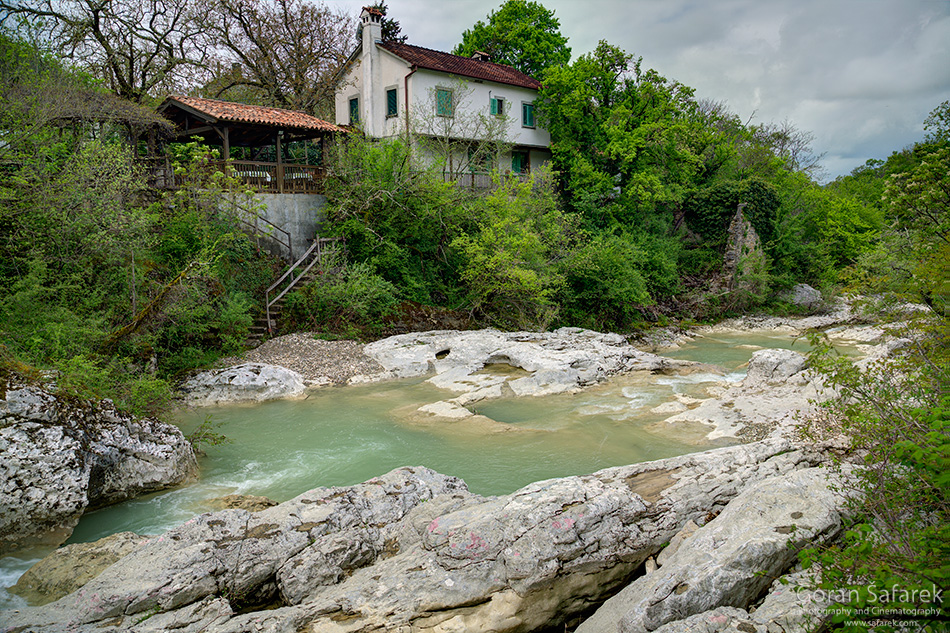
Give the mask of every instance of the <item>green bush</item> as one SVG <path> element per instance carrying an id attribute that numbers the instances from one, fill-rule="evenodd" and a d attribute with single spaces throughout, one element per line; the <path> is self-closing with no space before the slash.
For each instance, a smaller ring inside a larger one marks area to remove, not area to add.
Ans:
<path id="1" fill-rule="evenodd" d="M 294 328 L 331 332 L 358 337 L 372 336 L 382 331 L 385 318 L 392 314 L 397 304 L 397 290 L 392 284 L 373 272 L 372 267 L 366 263 L 358 263 L 320 274 L 316 280 L 289 294 L 285 304 L 285 314 Z"/>
<path id="2" fill-rule="evenodd" d="M 806 565 L 817 565 L 821 588 L 836 600 L 830 612 L 833 625 L 845 631 L 901 631 L 898 621 L 914 621 L 914 631 L 944 631 L 950 611 L 933 594 L 950 591 L 950 322 L 929 320 L 903 332 L 913 340 L 903 352 L 891 358 L 876 361 L 863 368 L 846 358 L 837 357 L 823 341 L 813 337 L 812 367 L 838 395 L 824 406 L 823 414 L 809 424 L 810 436 L 826 437 L 845 433 L 862 467 L 853 471 L 845 486 L 851 512 L 843 538 L 829 547 L 808 550 L 802 555 Z"/>
<path id="3" fill-rule="evenodd" d="M 451 243 L 452 248 L 458 251 L 465 262 L 460 276 L 476 309 L 495 325 L 513 329 L 545 328 L 552 322 L 557 312 L 555 297 L 565 281 L 558 263 L 571 249 L 570 239 L 574 218 L 561 210 L 554 196 L 550 174 L 538 170 L 524 184 L 513 179 L 503 181 L 495 191 L 473 202 L 472 208 L 477 228 L 464 232 Z"/>

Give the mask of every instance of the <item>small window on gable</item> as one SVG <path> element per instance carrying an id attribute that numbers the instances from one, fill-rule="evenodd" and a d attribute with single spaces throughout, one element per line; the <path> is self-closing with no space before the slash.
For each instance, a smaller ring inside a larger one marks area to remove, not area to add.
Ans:
<path id="1" fill-rule="evenodd" d="M 359 125 L 359 97 L 354 97 L 349 100 L 349 119 L 350 125 Z"/>
<path id="2" fill-rule="evenodd" d="M 436 112 L 437 116 L 450 117 L 454 116 L 453 91 L 448 89 L 438 88 L 436 90 Z"/>
<path id="3" fill-rule="evenodd" d="M 505 112 L 505 102 L 504 98 L 500 97 L 492 97 L 490 101 L 490 114 L 499 117 L 504 116 Z"/>
<path id="4" fill-rule="evenodd" d="M 523 102 L 522 105 L 522 126 L 524 127 L 535 128 L 535 123 L 534 108 L 533 103 Z"/>
<path id="5" fill-rule="evenodd" d="M 398 105 L 397 90 L 393 88 L 386 91 L 386 98 L 387 104 L 386 117 L 392 117 L 397 116 L 398 110 Z"/>

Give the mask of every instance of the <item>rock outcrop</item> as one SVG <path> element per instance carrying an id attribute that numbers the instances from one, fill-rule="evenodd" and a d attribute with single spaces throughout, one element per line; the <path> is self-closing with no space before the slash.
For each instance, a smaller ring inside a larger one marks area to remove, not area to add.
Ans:
<path id="1" fill-rule="evenodd" d="M 56 600 L 77 590 L 108 567 L 146 542 L 149 538 L 130 532 L 120 532 L 91 543 L 78 543 L 67 545 L 55 550 L 24 573 L 10 591 L 22 597 L 31 605 L 42 605 Z"/>
<path id="2" fill-rule="evenodd" d="M 747 608 L 781 575 L 794 564 L 798 551 L 807 543 L 818 543 L 837 534 L 841 526 L 841 497 L 832 490 L 828 470 L 819 468 L 810 468 L 765 480 L 748 488 L 736 497 L 717 518 L 688 537 L 659 569 L 636 580 L 611 599 L 577 629 L 575 633 L 648 633 L 669 622 L 724 606 Z"/>
<path id="3" fill-rule="evenodd" d="M 795 472 L 819 464 L 823 456 L 780 439 L 721 449 L 654 462 L 607 469 L 590 475 L 537 482 L 509 495 L 486 498 L 471 494 L 460 480 L 420 468 L 403 468 L 356 486 L 313 490 L 283 504 L 254 513 L 234 509 L 206 514 L 147 542 L 72 594 L 46 606 L 5 612 L 7 630 L 98 632 L 125 631 L 291 632 L 300 630 L 365 632 L 383 630 L 443 633 L 454 631 L 515 632 L 568 621 L 630 580 L 638 568 L 689 521 L 701 523 L 724 508 L 747 487 L 778 477 L 806 480 Z M 235 613 L 239 608 L 270 601 L 280 607 Z"/>
<path id="4" fill-rule="evenodd" d="M 96 403 L 59 398 L 39 387 L 14 385 L 7 388 L 0 405 L 0 554 L 37 541 L 56 545 L 67 538 L 85 509 L 106 505 L 179 484 L 194 477 L 198 470 L 193 448 L 177 427 L 151 419 L 141 419 L 119 414 L 109 400 Z"/>
<path id="5" fill-rule="evenodd" d="M 387 370 L 383 377 L 400 378 L 435 374 L 427 381 L 438 387 L 459 394 L 453 398 L 419 407 L 420 415 L 456 420 L 475 415 L 466 407 L 481 400 L 506 396 L 542 396 L 576 391 L 613 375 L 633 370 L 672 371 L 697 364 L 669 359 L 638 350 L 617 334 L 606 334 L 578 328 L 561 328 L 552 332 L 503 332 L 491 329 L 474 331 L 436 331 L 395 336 L 368 344 L 363 350 Z M 360 381 L 381 378 L 364 376 Z"/>
<path id="6" fill-rule="evenodd" d="M 770 435 L 792 435 L 791 431 L 796 427 L 802 414 L 811 411 L 814 406 L 813 400 L 822 398 L 823 387 L 807 370 L 806 356 L 794 351 L 781 349 L 765 349 L 755 351 L 749 363 L 746 377 L 739 383 L 724 382 L 706 389 L 711 397 L 695 403 L 686 411 L 676 412 L 653 426 L 654 430 L 670 433 L 677 426 L 706 426 L 709 430 L 705 437 L 709 440 L 721 438 L 761 439 Z"/>
<path id="7" fill-rule="evenodd" d="M 259 363 L 245 363 L 224 369 L 201 372 L 181 385 L 181 389 L 185 403 L 191 406 L 206 406 L 224 403 L 247 402 L 258 402 L 274 399 L 299 397 L 304 393 L 306 386 L 300 373 L 278 366 Z"/>

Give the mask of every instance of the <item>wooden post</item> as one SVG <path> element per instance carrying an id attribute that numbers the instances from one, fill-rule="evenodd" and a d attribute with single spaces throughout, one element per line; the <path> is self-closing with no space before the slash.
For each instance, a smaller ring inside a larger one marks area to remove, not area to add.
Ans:
<path id="1" fill-rule="evenodd" d="M 284 179 L 282 159 L 282 149 L 280 135 L 280 130 L 278 130 L 275 138 L 276 160 L 277 164 L 276 175 L 278 183 L 278 187 L 277 189 L 278 193 L 283 193 L 284 185 Z"/>
<path id="2" fill-rule="evenodd" d="M 222 138 L 223 149 L 222 152 L 222 160 L 227 161 L 230 159 L 229 127 L 224 127 Z"/>

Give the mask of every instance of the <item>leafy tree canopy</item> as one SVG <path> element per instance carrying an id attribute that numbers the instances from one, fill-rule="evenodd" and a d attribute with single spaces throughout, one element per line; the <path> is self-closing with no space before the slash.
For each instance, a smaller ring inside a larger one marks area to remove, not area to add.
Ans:
<path id="1" fill-rule="evenodd" d="M 332 79 L 347 57 L 354 20 L 344 12 L 298 0 L 219 0 L 204 18 L 207 22 L 206 35 L 215 43 L 218 67 L 228 69 L 217 73 L 203 90 L 207 96 L 303 111 L 318 115 L 331 108 L 334 91 Z"/>
<path id="2" fill-rule="evenodd" d="M 571 51 L 567 44 L 568 40 L 559 32 L 559 22 L 552 11 L 545 8 L 542 4 L 528 0 L 507 0 L 500 8 L 489 15 L 487 24 L 479 20 L 471 29 L 465 31 L 461 42 L 453 51 L 456 55 L 470 56 L 479 51 L 490 54 L 493 61 L 511 66 L 538 79 L 547 68 L 566 64 L 570 61 Z"/>

